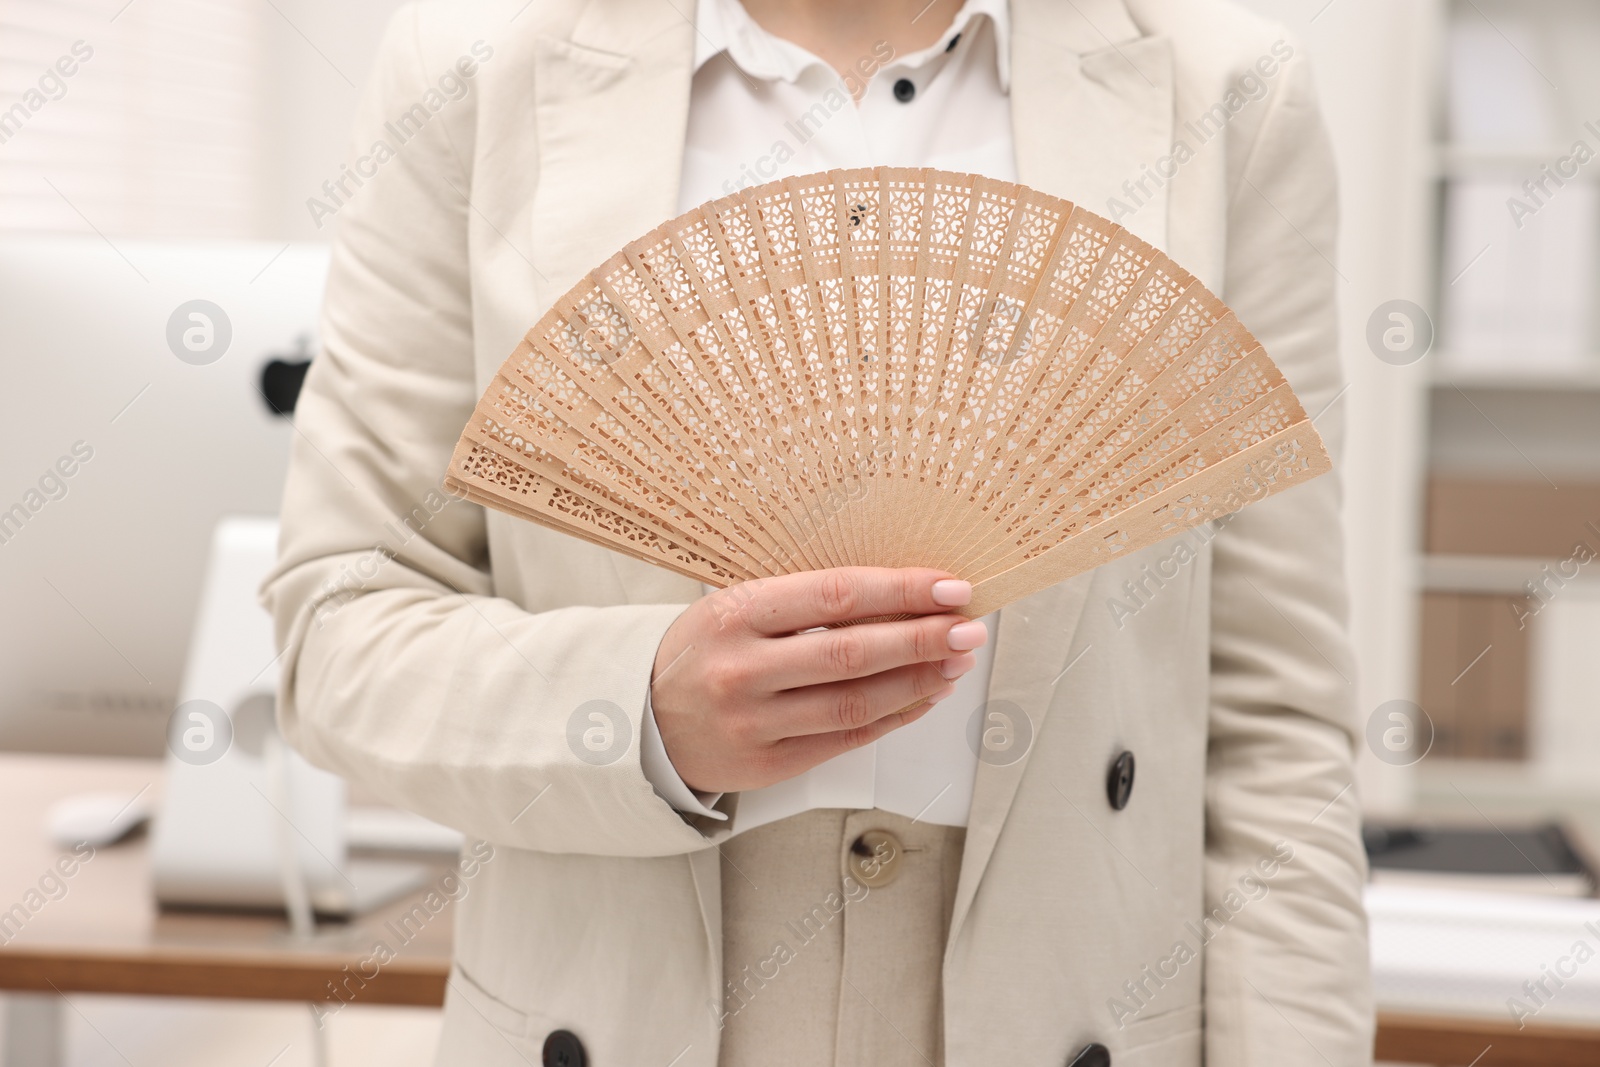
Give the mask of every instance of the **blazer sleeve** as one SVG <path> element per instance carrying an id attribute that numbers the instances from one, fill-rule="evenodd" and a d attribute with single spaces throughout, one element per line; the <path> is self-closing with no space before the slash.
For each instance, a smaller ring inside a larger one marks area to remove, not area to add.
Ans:
<path id="1" fill-rule="evenodd" d="M 477 400 L 468 237 L 473 95 L 449 101 L 436 88 L 466 47 L 444 49 L 423 8 L 409 7 L 393 18 L 360 110 L 354 144 L 363 182 L 345 181 L 322 203 L 336 207 L 337 232 L 321 325 L 321 345 L 297 405 L 295 439 L 283 504 L 278 564 L 261 590 L 282 648 L 279 711 L 283 733 L 308 759 L 405 808 L 499 845 L 554 852 L 650 857 L 711 846 L 724 823 L 705 819 L 706 834 L 656 795 L 640 767 L 641 724 L 656 647 L 683 605 L 583 606 L 533 613 L 494 593 L 483 508 L 446 496 L 440 485 L 455 443 Z"/>
<path id="2" fill-rule="evenodd" d="M 1340 483 L 1337 472 L 1246 508 L 1224 523 L 1213 544 L 1210 718 L 1207 773 L 1205 904 L 1208 911 L 1229 906 L 1228 896 L 1252 870 L 1271 888 L 1267 896 L 1233 916 L 1225 932 L 1207 946 L 1205 961 L 1206 1062 L 1247 1067 L 1341 1067 L 1372 1062 L 1373 1014 L 1362 889 L 1367 871 L 1353 778 L 1353 747 L 1360 735 L 1346 617 Z M 1286 62 L 1255 136 L 1232 169 L 1224 298 L 1283 370 L 1338 461 L 1342 437 L 1343 387 L 1337 340 L 1335 243 L 1337 224 L 1335 165 L 1305 61 L 1297 55 Z M 1269 879 L 1260 877 L 1288 854 Z"/>

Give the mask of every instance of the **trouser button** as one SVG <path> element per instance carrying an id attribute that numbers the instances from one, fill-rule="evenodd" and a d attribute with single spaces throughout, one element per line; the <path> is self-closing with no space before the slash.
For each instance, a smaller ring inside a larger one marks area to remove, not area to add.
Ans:
<path id="1" fill-rule="evenodd" d="M 903 865 L 904 848 L 898 838 L 885 830 L 868 830 L 859 835 L 851 845 L 848 858 L 849 873 L 858 881 L 869 888 L 880 888 L 889 884 L 897 878 Z"/>

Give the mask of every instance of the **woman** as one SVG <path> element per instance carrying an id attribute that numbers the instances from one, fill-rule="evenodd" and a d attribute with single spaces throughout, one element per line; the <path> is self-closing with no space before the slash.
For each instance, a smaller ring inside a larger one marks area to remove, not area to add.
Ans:
<path id="1" fill-rule="evenodd" d="M 442 498 L 438 481 L 478 395 L 545 306 L 627 241 L 699 202 L 769 178 L 844 165 L 940 166 L 1019 181 L 1105 213 L 1169 253 L 1231 304 L 1316 414 L 1340 393 L 1334 331 L 1332 163 L 1303 60 L 1279 32 L 1221 0 L 789 0 L 705 0 L 681 12 L 664 0 L 539 0 L 526 6 L 422 4 L 393 22 L 357 127 L 358 178 L 341 185 L 321 352 L 300 400 L 279 567 L 265 589 L 287 651 L 280 709 L 286 734 L 311 759 L 485 843 L 460 909 L 439 1063 L 644 1065 L 929 1064 L 1369 1064 L 1371 1033 L 1353 740 L 1335 480 L 1324 478 L 1005 608 L 989 626 L 960 620 L 966 583 L 926 569 L 812 572 L 707 595 L 693 582 L 530 524 Z M 1021 735 L 1007 757 L 950 743 L 974 716 Z M 889 611 L 914 617 L 819 635 L 806 629 Z M 922 812 L 904 798 L 945 781 Z M 1341 434 L 1333 415 L 1318 424 L 1335 451 Z"/>

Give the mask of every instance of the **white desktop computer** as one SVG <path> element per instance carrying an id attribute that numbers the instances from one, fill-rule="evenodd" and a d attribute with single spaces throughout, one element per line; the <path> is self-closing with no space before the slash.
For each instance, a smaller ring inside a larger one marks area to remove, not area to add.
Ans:
<path id="1" fill-rule="evenodd" d="M 278 386 L 313 349 L 329 254 L 325 246 L 230 242 L 171 244 L 90 237 L 7 238 L 0 247 L 0 495 L 0 690 L 0 749 L 155 756 L 175 702 L 212 531 L 223 514 L 277 514 L 294 430 L 289 419 L 274 413 L 262 391 L 264 373 Z"/>

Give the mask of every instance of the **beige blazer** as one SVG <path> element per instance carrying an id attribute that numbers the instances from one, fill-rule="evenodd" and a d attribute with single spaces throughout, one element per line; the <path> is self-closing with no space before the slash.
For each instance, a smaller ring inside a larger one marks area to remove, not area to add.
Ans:
<path id="1" fill-rule="evenodd" d="M 722 996 L 718 843 L 725 828 L 684 819 L 655 796 L 639 768 L 638 736 L 654 650 L 696 583 L 563 535 L 444 497 L 439 488 L 451 450 L 482 388 L 542 310 L 592 266 L 674 212 L 694 44 L 691 0 L 541 0 L 475 4 L 449 0 L 404 9 L 390 27 L 358 121 L 355 168 L 331 206 L 337 235 L 318 354 L 300 400 L 278 567 L 263 590 L 285 649 L 282 727 L 309 759 L 490 845 L 463 883 L 440 1063 L 521 1067 L 556 1027 L 578 1034 L 594 1067 L 714 1067 Z M 1022 708 L 1034 736 L 1025 759 L 979 770 L 944 972 L 947 1063 L 1059 1067 L 1091 1040 L 1107 1044 L 1116 1067 L 1338 1067 L 1369 1063 L 1372 1025 L 1352 749 L 1356 736 L 1335 477 L 1329 476 L 1041 593 L 1001 612 L 991 696 Z M 1222 0 L 1013 0 L 1013 115 L 1022 181 L 1120 219 L 1223 295 L 1283 369 L 1338 454 L 1334 167 L 1303 56 L 1280 31 Z M 579 760 L 568 732 L 592 700 L 617 708 L 619 745 L 610 763 Z M 1108 768 L 1123 751 L 1137 757 L 1132 797 L 1120 811 L 1108 803 Z"/>

